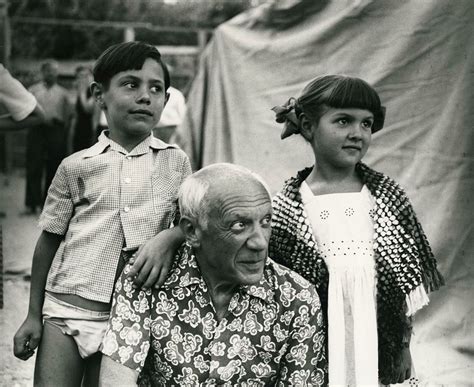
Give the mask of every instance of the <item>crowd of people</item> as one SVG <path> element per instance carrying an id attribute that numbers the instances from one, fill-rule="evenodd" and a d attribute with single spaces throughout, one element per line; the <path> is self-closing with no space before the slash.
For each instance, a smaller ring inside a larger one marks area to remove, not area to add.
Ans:
<path id="1" fill-rule="evenodd" d="M 168 69 L 156 47 L 139 41 L 110 46 L 97 60 L 92 73 L 86 68 L 78 68 L 73 140 L 75 153 L 64 158 L 64 134 L 68 121 L 62 89 L 57 84 L 57 67 L 52 63 L 43 65 L 43 83 L 30 88 L 35 98 L 12 79 L 18 90 L 11 97 L 10 116 L 2 118 L 2 127 L 11 129 L 29 126 L 33 135 L 55 136 L 47 152 L 52 157 L 46 169 L 51 178 L 39 223 L 42 230 L 33 257 L 28 315 L 14 337 L 14 355 L 25 361 L 36 353 L 35 386 L 116 386 L 221 385 L 230 386 L 378 386 L 416 380 L 410 352 L 413 315 L 428 303 L 428 293 L 444 285 L 431 248 L 406 194 L 394 180 L 362 163 L 373 133 L 383 129 L 386 110 L 374 88 L 359 78 L 336 75 L 319 76 L 307 84 L 300 96 L 273 108 L 277 123 L 283 124 L 282 138 L 300 134 L 313 150 L 315 163 L 287 180 L 281 191 L 272 197 L 263 178 L 241 166 L 219 163 L 192 172 L 188 157 L 170 138 L 183 115 L 165 113 L 173 98 Z M 98 111 L 103 112 L 108 127 L 96 138 Z M 184 111 L 180 97 L 174 112 Z M 33 210 L 41 202 L 27 202 Z M 9 75 L 0 67 L 0 77 Z M 0 91 L 0 104 L 6 104 Z"/>

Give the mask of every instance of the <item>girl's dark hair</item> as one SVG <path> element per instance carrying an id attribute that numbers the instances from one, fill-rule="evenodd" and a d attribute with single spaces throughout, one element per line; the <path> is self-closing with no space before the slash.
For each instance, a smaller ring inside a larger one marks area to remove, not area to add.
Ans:
<path id="1" fill-rule="evenodd" d="M 129 70 L 138 70 L 142 68 L 144 63 L 147 58 L 153 59 L 161 65 L 164 74 L 165 90 L 170 86 L 170 78 L 168 69 L 166 65 L 163 61 L 160 53 L 156 47 L 147 43 L 134 41 L 130 42 L 122 43 L 111 46 L 104 51 L 96 61 L 93 71 L 94 81 L 100 83 L 107 89 L 111 78 L 118 73 Z"/>
<path id="2" fill-rule="evenodd" d="M 381 104 L 380 97 L 373 87 L 363 80 L 359 78 L 339 75 L 325 75 L 317 78 L 311 81 L 303 90 L 300 97 L 296 101 L 295 108 L 295 112 L 298 117 L 302 113 L 317 123 L 325 111 L 325 106 L 333 108 L 356 108 L 368 110 L 374 114 L 374 122 L 372 128 L 373 133 L 381 129 L 384 125 L 385 109 Z"/>

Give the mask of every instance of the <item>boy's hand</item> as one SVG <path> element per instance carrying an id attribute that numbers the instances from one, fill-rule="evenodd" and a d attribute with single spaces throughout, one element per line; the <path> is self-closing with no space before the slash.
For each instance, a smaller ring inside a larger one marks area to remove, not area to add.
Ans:
<path id="1" fill-rule="evenodd" d="M 29 359 L 34 353 L 40 342 L 43 327 L 42 323 L 41 318 L 35 318 L 28 316 L 18 330 L 14 337 L 14 355 L 18 358 L 25 361 Z"/>
<path id="2" fill-rule="evenodd" d="M 155 285 L 156 288 L 160 287 L 165 281 L 169 271 L 172 265 L 176 250 L 184 240 L 183 235 L 179 227 L 173 227 L 175 228 L 164 230 L 143 244 L 133 256 L 129 262 L 133 265 L 127 277 L 134 278 L 134 285 L 145 290 Z"/>

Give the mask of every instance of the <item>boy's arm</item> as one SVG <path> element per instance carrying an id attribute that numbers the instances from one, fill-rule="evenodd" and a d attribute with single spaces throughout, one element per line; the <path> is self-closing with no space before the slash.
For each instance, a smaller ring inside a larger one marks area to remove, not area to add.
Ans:
<path id="1" fill-rule="evenodd" d="M 142 245 L 132 258 L 133 265 L 128 276 L 134 279 L 134 283 L 137 287 L 141 286 L 144 290 L 149 288 L 155 284 L 155 288 L 161 286 L 165 281 L 173 262 L 176 251 L 181 245 L 185 239 L 180 227 L 174 227 L 162 231 Z"/>
<path id="2" fill-rule="evenodd" d="M 134 277 L 134 285 L 147 289 L 154 285 L 158 289 L 165 281 L 174 259 L 177 250 L 185 240 L 185 238 L 181 230 L 177 225 L 180 217 L 178 205 L 178 213 L 174 219 L 175 227 L 162 231 L 142 245 L 134 255 L 131 262 L 133 265 L 128 277 Z M 182 160 L 181 175 L 181 182 L 192 173 L 191 166 L 188 157 L 184 156 Z"/>
<path id="3" fill-rule="evenodd" d="M 44 293 L 47 276 L 49 270 L 53 259 L 61 241 L 63 236 L 43 231 L 39 238 L 34 251 L 31 275 L 30 300 L 29 305 L 28 314 L 22 325 L 18 330 L 14 337 L 14 355 L 22 360 L 26 360 L 34 354 L 34 350 L 38 345 L 40 341 L 42 333 L 42 309 L 44 298 Z"/>

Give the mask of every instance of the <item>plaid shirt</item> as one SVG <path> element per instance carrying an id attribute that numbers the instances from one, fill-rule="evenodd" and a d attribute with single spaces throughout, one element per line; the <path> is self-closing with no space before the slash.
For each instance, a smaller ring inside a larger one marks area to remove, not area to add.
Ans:
<path id="1" fill-rule="evenodd" d="M 111 299 L 118 262 L 123 248 L 134 249 L 164 229 L 169 228 L 177 213 L 177 192 L 182 180 L 192 172 L 186 153 L 151 136 L 128 152 L 103 133 L 96 144 L 85 150 L 76 153 L 63 160 L 52 182 L 40 221 L 40 226 L 44 231 L 65 236 L 53 260 L 47 279 L 46 290 L 57 293 L 74 294 L 91 300 L 108 303 Z"/>

